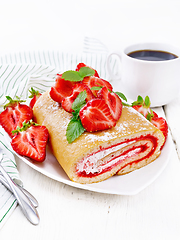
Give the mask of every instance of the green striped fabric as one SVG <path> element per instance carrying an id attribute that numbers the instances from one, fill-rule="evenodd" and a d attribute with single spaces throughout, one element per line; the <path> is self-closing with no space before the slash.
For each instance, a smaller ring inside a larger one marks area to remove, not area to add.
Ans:
<path id="1" fill-rule="evenodd" d="M 47 90 L 53 83 L 58 70 L 53 67 L 44 65 L 30 64 L 5 64 L 0 66 L 0 101 L 1 111 L 3 111 L 3 106 L 6 102 L 6 96 L 8 95 L 14 98 L 17 96 L 21 97 L 23 99 L 28 99 L 28 91 L 32 86 L 38 89 L 42 92 Z M 10 144 L 10 139 L 5 132 L 1 126 L 0 129 L 0 147 L 3 151 L 3 156 L 2 165 L 6 171 L 12 178 L 17 184 L 22 185 L 22 182 L 19 176 L 16 166 L 15 157 L 14 159 L 13 151 Z M 17 202 L 13 195 L 0 183 L 0 229 L 6 221 L 6 220 L 17 205 Z"/>
<path id="2" fill-rule="evenodd" d="M 108 74 L 106 68 L 107 49 L 94 39 L 85 38 L 84 49 L 85 53 L 81 54 L 56 52 L 54 51 L 38 52 L 22 52 L 6 55 L 0 57 L 0 111 L 3 111 L 3 106 L 6 102 L 6 96 L 8 95 L 13 98 L 16 96 L 26 99 L 28 98 L 28 90 L 33 87 L 41 92 L 43 92 L 50 88 L 54 82 L 57 73 L 61 73 L 67 70 L 75 70 L 78 63 L 83 62 L 97 70 L 100 76 L 108 81 Z M 0 147 L 3 148 L 3 165 L 6 170 L 11 176 L 16 181 L 20 184 L 22 183 L 19 177 L 11 147 L 7 136 L 3 129 L 0 126 Z M 8 217 L 17 205 L 17 203 L 12 194 L 0 183 L 0 229 L 6 221 Z M 112 58 L 111 63 L 111 67 L 116 73 L 117 69 L 117 60 Z M 95 54 L 97 50 L 101 53 Z M 94 47 L 89 48 L 90 44 Z"/>

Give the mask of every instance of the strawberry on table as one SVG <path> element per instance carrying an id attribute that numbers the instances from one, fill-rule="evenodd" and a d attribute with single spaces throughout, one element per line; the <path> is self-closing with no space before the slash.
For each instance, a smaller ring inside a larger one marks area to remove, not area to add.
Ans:
<path id="1" fill-rule="evenodd" d="M 87 102 L 92 99 L 94 98 L 94 96 L 92 92 L 87 86 L 82 83 L 79 83 L 75 84 L 72 88 L 72 94 L 70 96 L 66 97 L 62 100 L 61 105 L 66 111 L 71 112 L 73 111 L 72 106 L 73 103 L 75 99 L 76 99 L 80 92 L 85 91 L 86 91 L 87 96 L 86 101 Z"/>
<path id="2" fill-rule="evenodd" d="M 83 67 L 88 67 L 94 70 L 95 71 L 94 75 L 95 77 L 99 77 L 99 76 L 98 72 L 94 69 L 90 67 L 83 63 L 79 63 L 76 68 L 76 72 L 77 71 L 81 70 L 79 69 Z"/>
<path id="3" fill-rule="evenodd" d="M 61 103 L 62 99 L 71 95 L 72 93 L 72 88 L 75 83 L 70 81 L 68 81 L 62 78 L 62 74 L 57 74 L 56 81 L 55 80 L 55 84 L 52 88 L 51 86 L 50 94 L 51 98 L 55 101 Z"/>
<path id="4" fill-rule="evenodd" d="M 89 77 L 85 77 L 82 82 L 90 88 L 90 89 L 94 87 L 107 87 L 108 89 L 108 90 L 112 91 L 113 89 L 112 85 L 107 81 L 103 79 L 97 77 L 91 76 Z M 97 96 L 98 90 L 92 90 L 93 94 L 96 96 Z"/>
<path id="5" fill-rule="evenodd" d="M 116 122 L 112 116 L 108 106 L 107 105 L 103 99 L 92 99 L 83 107 L 81 109 L 79 113 L 80 119 L 83 126 L 88 132 L 93 132 L 101 130 L 105 130 L 114 127 L 116 124 Z"/>
<path id="6" fill-rule="evenodd" d="M 46 127 L 38 125 L 31 121 L 27 122 L 24 122 L 22 128 L 17 128 L 14 132 L 14 137 L 12 138 L 11 145 L 14 151 L 18 153 L 20 155 L 28 157 L 39 162 L 41 162 L 45 160 L 46 154 L 46 146 L 48 139 L 48 131 Z"/>
<path id="7" fill-rule="evenodd" d="M 34 105 L 38 98 L 42 95 L 38 90 L 34 90 L 34 88 L 30 88 L 32 89 L 30 90 L 29 91 L 31 95 L 30 94 L 29 98 L 32 98 L 29 105 L 32 109 Z"/>
<path id="8" fill-rule="evenodd" d="M 7 96 L 7 100 L 9 100 L 9 103 L 4 106 L 4 110 L 5 109 L 0 115 L 0 124 L 9 135 L 12 139 L 13 136 L 12 131 L 16 129 L 18 125 L 21 128 L 24 121 L 30 121 L 28 120 L 32 119 L 33 115 L 32 109 L 28 106 L 22 103 L 23 102 L 25 101 L 21 100 L 17 97 L 17 99 L 13 100 L 11 97 Z"/>
<path id="9" fill-rule="evenodd" d="M 122 111 L 122 102 L 118 95 L 115 93 L 114 92 L 110 92 L 107 88 L 108 87 L 103 87 L 98 93 L 98 97 L 102 99 L 104 99 L 110 110 L 112 116 L 116 121 L 120 118 Z"/>

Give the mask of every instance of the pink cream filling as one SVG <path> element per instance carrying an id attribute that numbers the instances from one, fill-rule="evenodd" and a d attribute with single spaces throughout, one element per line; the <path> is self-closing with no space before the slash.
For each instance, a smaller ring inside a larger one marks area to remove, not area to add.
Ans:
<path id="1" fill-rule="evenodd" d="M 147 154 L 141 158 L 137 159 L 134 161 L 128 163 L 119 168 L 118 171 L 125 167 L 134 163 L 136 164 L 144 159 L 149 157 L 153 154 L 157 147 L 157 140 L 154 136 L 148 135 L 147 136 L 143 136 L 132 140 L 123 142 L 124 143 L 117 144 L 107 148 L 102 148 L 98 151 L 89 155 L 77 163 L 76 170 L 78 176 L 81 177 L 94 177 L 104 173 L 112 170 L 113 168 L 122 163 L 126 160 L 134 157 L 141 153 L 145 152 L 148 148 L 152 148 L 147 152 Z M 142 144 L 137 146 L 134 146 L 134 142 L 135 143 L 142 140 L 146 142 Z M 124 148 L 130 146 L 128 149 L 118 154 L 117 155 L 117 151 L 119 151 Z M 152 147 L 148 147 L 148 142 L 150 142 Z M 105 157 L 108 156 L 107 161 L 104 161 Z"/>

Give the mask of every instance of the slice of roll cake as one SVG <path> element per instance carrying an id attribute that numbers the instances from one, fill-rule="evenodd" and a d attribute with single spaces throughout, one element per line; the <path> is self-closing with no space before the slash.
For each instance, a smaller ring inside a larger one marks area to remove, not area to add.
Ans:
<path id="1" fill-rule="evenodd" d="M 38 99 L 33 109 L 34 116 L 37 123 L 46 126 L 49 132 L 51 149 L 54 155 L 66 173 L 72 181 L 80 183 L 93 183 L 102 181 L 116 174 L 125 174 L 140 168 L 154 161 L 160 154 L 160 150 L 165 140 L 162 132 L 142 116 L 137 111 L 130 107 L 123 107 L 121 116 L 115 127 L 107 130 L 90 133 L 91 132 L 85 132 L 73 142 L 69 144 L 66 138 L 66 132 L 67 126 L 71 118 L 72 114 L 67 112 L 56 102 L 50 97 L 49 92 L 46 92 Z"/>

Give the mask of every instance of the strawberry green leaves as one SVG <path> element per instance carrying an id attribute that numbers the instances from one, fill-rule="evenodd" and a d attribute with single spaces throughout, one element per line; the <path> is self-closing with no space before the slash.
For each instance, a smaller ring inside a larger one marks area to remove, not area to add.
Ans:
<path id="1" fill-rule="evenodd" d="M 31 126 L 34 125 L 34 126 L 38 126 L 40 125 L 34 122 L 33 121 L 32 119 L 26 122 L 25 120 L 22 124 L 22 127 L 17 126 L 17 128 L 16 129 L 12 131 L 12 135 L 13 134 L 25 131 Z"/>
<path id="2" fill-rule="evenodd" d="M 85 131 L 84 127 L 83 127 L 79 116 L 79 112 L 80 110 L 86 103 L 85 99 L 87 98 L 87 94 L 86 91 L 84 91 L 80 93 L 79 94 L 75 100 L 72 105 L 72 109 L 74 110 L 72 113 L 73 115 L 67 127 L 66 134 L 66 136 L 68 143 L 71 143 L 76 139 Z"/>
<path id="3" fill-rule="evenodd" d="M 15 99 L 13 99 L 9 96 L 6 96 L 6 98 L 9 102 L 5 105 L 4 104 L 4 109 L 8 108 L 7 107 L 15 105 L 15 104 L 25 102 L 25 100 L 21 100 L 17 95 Z"/>
<path id="4" fill-rule="evenodd" d="M 135 100 L 132 104 L 132 107 L 142 114 L 142 115 L 146 117 L 147 120 L 151 121 L 154 116 L 154 113 L 150 107 L 151 104 L 150 99 L 147 95 L 144 100 L 141 96 L 138 96 L 136 102 Z"/>
<path id="5" fill-rule="evenodd" d="M 147 108 L 149 108 L 151 104 L 150 99 L 147 95 L 143 101 L 143 98 L 140 96 L 138 96 L 136 102 L 135 100 L 132 104 L 132 106 L 138 105 L 142 105 Z"/>
<path id="6" fill-rule="evenodd" d="M 95 72 L 94 70 L 88 67 L 83 67 L 78 70 L 80 71 L 75 71 L 71 70 L 67 71 L 62 74 L 62 78 L 69 81 L 76 82 L 82 81 L 85 78 L 83 77 L 93 76 Z"/>

